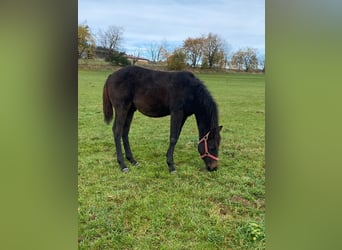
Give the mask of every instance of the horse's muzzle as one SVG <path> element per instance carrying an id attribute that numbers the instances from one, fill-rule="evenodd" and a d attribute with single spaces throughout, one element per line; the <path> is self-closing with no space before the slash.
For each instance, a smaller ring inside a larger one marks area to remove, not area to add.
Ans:
<path id="1" fill-rule="evenodd" d="M 218 168 L 218 161 L 215 161 L 211 162 L 211 163 L 207 165 L 207 170 L 210 171 L 216 171 Z"/>
<path id="2" fill-rule="evenodd" d="M 216 171 L 217 171 L 218 167 L 214 167 L 216 168 L 207 168 L 207 170 L 211 172 Z"/>

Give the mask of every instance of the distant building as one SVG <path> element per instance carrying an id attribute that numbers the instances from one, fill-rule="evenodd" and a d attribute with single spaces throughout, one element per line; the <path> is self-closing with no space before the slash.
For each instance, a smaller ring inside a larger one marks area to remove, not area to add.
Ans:
<path id="1" fill-rule="evenodd" d="M 102 59 L 106 58 L 108 54 L 108 50 L 107 49 L 97 48 L 95 51 L 96 54 L 96 58 L 102 58 Z"/>
<path id="2" fill-rule="evenodd" d="M 149 62 L 151 61 L 145 58 L 135 56 L 131 55 L 126 55 L 127 59 L 131 62 L 132 66 L 134 64 L 140 65 L 147 64 L 151 63 Z M 103 48 L 99 47 L 98 47 L 95 52 L 96 54 L 96 58 L 98 58 L 105 59 L 108 55 L 108 49 Z"/>
<path id="3" fill-rule="evenodd" d="M 151 61 L 145 58 L 139 57 L 138 57 L 131 55 L 127 55 L 127 59 L 131 62 L 132 66 L 134 64 L 138 65 L 149 64 L 150 62 Z"/>

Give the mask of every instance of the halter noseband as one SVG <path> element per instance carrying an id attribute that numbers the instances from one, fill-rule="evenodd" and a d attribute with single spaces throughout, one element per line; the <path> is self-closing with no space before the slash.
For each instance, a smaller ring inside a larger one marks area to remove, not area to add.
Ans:
<path id="1" fill-rule="evenodd" d="M 218 161 L 219 159 L 219 158 L 211 154 L 208 149 L 208 145 L 207 141 L 210 133 L 210 131 L 199 140 L 198 145 L 203 142 L 204 142 L 204 144 L 205 152 L 201 155 L 200 156 L 202 159 L 206 157 L 208 157 L 214 160 Z"/>

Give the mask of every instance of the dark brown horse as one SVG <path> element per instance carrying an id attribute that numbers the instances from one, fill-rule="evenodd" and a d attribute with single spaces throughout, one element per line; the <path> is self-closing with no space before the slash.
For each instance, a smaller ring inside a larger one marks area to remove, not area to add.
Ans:
<path id="1" fill-rule="evenodd" d="M 128 172 L 128 169 L 124 162 L 121 144 L 121 138 L 122 138 L 127 160 L 133 164 L 137 163 L 132 154 L 128 136 L 132 119 L 135 111 L 138 110 L 146 116 L 155 117 L 160 117 L 171 115 L 170 142 L 166 156 L 169 169 L 171 173 L 175 171 L 173 157 L 174 149 L 185 121 L 190 115 L 195 114 L 197 124 L 199 133 L 199 138 L 198 150 L 209 171 L 217 170 L 218 164 L 218 150 L 220 142 L 220 131 L 222 127 L 218 127 L 218 113 L 216 104 L 212 97 L 202 82 L 198 79 L 190 72 L 181 71 L 177 72 L 172 72 L 156 71 L 135 66 L 128 66 L 117 71 L 109 76 L 104 86 L 103 95 L 103 109 L 105 122 L 108 124 L 113 119 L 113 106 L 115 111 L 115 118 L 113 126 L 114 141 L 116 146 L 117 160 L 123 172 Z"/>

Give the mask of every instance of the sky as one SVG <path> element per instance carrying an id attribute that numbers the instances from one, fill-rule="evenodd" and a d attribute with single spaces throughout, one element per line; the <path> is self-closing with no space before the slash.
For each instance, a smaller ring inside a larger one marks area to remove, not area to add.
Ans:
<path id="1" fill-rule="evenodd" d="M 104 31 L 111 25 L 119 26 L 123 28 L 123 37 L 122 48 L 126 53 L 131 54 L 138 49 L 143 50 L 149 48 L 152 43 L 160 43 L 164 40 L 170 49 L 181 46 L 184 40 L 190 37 L 194 38 L 206 35 L 210 32 L 217 35 L 221 38 L 226 41 L 231 52 L 248 47 L 256 49 L 258 55 L 264 56 L 265 52 L 265 4 L 264 0 L 139 0 L 78 0 L 78 24 L 86 23 L 90 28 L 92 33 L 96 35 L 100 29 Z"/>

